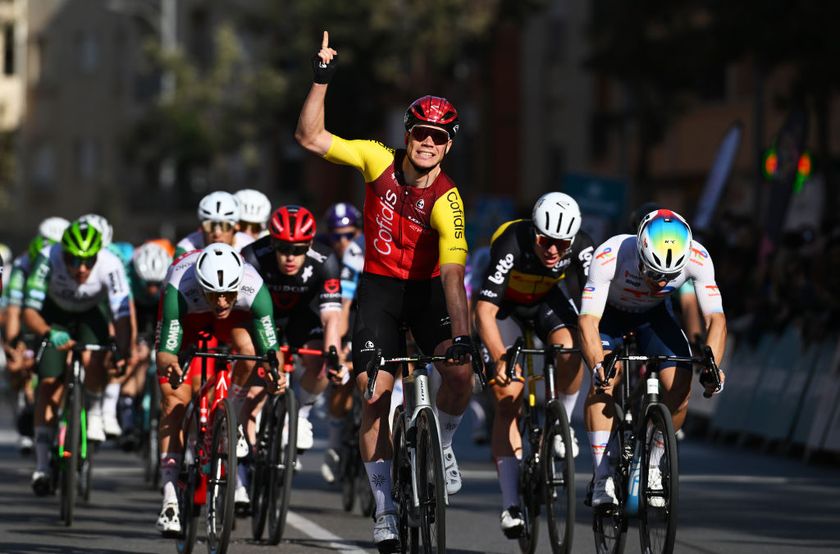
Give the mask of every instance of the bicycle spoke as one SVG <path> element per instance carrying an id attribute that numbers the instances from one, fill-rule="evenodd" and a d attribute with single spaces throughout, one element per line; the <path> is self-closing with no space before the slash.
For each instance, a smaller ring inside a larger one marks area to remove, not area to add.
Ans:
<path id="1" fill-rule="evenodd" d="M 646 554 L 671 553 L 674 547 L 677 519 L 678 479 L 676 442 L 669 412 L 661 405 L 653 405 L 649 411 L 645 421 L 640 493 L 640 536 L 642 552 Z"/>

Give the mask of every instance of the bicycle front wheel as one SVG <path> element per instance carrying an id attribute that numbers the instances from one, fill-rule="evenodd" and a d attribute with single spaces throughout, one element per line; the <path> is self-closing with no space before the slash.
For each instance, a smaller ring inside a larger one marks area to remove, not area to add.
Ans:
<path id="1" fill-rule="evenodd" d="M 416 471 L 420 513 L 421 534 L 424 553 L 446 552 L 446 500 L 444 487 L 446 479 L 444 474 L 442 453 L 436 420 L 432 408 L 422 408 L 416 418 L 417 442 Z"/>
<path id="2" fill-rule="evenodd" d="M 676 441 L 670 413 L 663 404 L 654 404 L 648 408 L 641 433 L 643 434 L 639 499 L 641 549 L 643 554 L 673 553 L 677 525 L 678 477 L 678 466 Z"/>
<path id="3" fill-rule="evenodd" d="M 77 494 L 79 461 L 81 454 L 81 392 L 76 386 L 69 386 L 66 391 L 65 406 L 65 423 L 63 435 L 59 437 L 59 447 L 60 489 L 61 493 L 60 512 L 61 518 L 66 526 L 71 526 L 73 522 L 75 502 Z"/>
<path id="4" fill-rule="evenodd" d="M 236 445 L 237 441 L 237 421 L 230 399 L 226 399 L 216 405 L 213 420 L 213 429 L 210 464 L 210 470 L 207 483 L 207 545 L 209 554 L 224 554 L 227 550 L 231 532 L 235 517 L 234 508 L 234 499 L 237 471 Z"/>
<path id="5" fill-rule="evenodd" d="M 396 507 L 398 512 L 400 543 L 399 554 L 416 554 L 419 549 L 419 533 L 417 517 L 413 509 L 413 501 L 411 480 L 411 466 L 408 453 L 405 419 L 403 415 L 404 407 L 397 406 L 393 418 L 393 422 L 391 427 L 394 456 L 392 467 L 392 481 Z M 370 490 L 369 482 L 366 489 Z"/>
<path id="6" fill-rule="evenodd" d="M 291 490 L 297 454 L 297 436 L 298 404 L 292 388 L 287 388 L 283 397 L 276 399 L 274 403 L 275 407 L 274 413 L 275 431 L 272 438 L 270 452 L 270 461 L 268 518 L 269 530 L 268 542 L 273 545 L 278 544 L 282 538 L 285 526 L 290 500 Z M 285 434 L 285 442 L 281 439 Z"/>
<path id="7" fill-rule="evenodd" d="M 543 497 L 546 509 L 551 546 L 553 554 L 565 554 L 572 551 L 575 509 L 574 463 L 572 438 L 568 419 L 562 404 L 555 400 L 551 402 L 547 408 L 546 424 L 543 435 L 542 458 Z M 554 445 L 558 443 L 563 444 L 565 456 L 559 456 L 560 452 Z"/>
<path id="8" fill-rule="evenodd" d="M 273 416 L 275 398 L 269 397 L 264 403 L 260 418 L 260 424 L 256 438 L 255 456 L 251 484 L 250 496 L 252 508 L 251 520 L 252 536 L 254 540 L 261 540 L 263 534 L 268 513 L 268 495 L 270 466 L 269 462 L 269 450 L 272 443 L 272 438 L 275 434 L 276 425 Z"/>
<path id="9" fill-rule="evenodd" d="M 176 538 L 176 549 L 179 554 L 191 554 L 195 544 L 201 506 L 195 503 L 196 491 L 201 485 L 201 464 L 196 443 L 201 440 L 198 429 L 198 422 L 196 416 L 188 408 L 183 430 L 183 454 L 178 479 L 177 490 L 182 530 Z"/>

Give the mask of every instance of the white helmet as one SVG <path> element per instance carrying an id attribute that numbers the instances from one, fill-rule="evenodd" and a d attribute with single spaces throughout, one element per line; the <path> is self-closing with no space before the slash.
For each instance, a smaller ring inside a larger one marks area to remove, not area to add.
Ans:
<path id="1" fill-rule="evenodd" d="M 238 223 L 240 219 L 240 210 L 238 201 L 234 195 L 224 191 L 217 191 L 209 194 L 202 198 L 199 204 L 197 213 L 200 221 L 208 221 Z"/>
<path id="2" fill-rule="evenodd" d="M 42 221 L 39 226 L 39 235 L 53 242 L 57 242 L 61 241 L 63 233 L 69 225 L 69 221 L 61 217 L 48 217 Z"/>
<path id="3" fill-rule="evenodd" d="M 683 218 L 675 212 L 665 209 L 660 209 L 648 213 L 641 221 L 637 236 L 637 248 L 641 262 L 650 271 L 664 275 L 679 273 L 688 264 L 692 238 L 692 234 L 689 226 Z"/>
<path id="4" fill-rule="evenodd" d="M 146 242 L 135 250 L 132 261 L 135 272 L 141 279 L 147 282 L 162 282 L 166 275 L 168 269 L 172 262 L 172 257 L 162 245 L 152 242 Z"/>
<path id="5" fill-rule="evenodd" d="M 88 223 L 98 230 L 102 236 L 102 247 L 107 248 L 112 243 L 113 237 L 113 228 L 105 217 L 92 213 L 81 216 L 78 220 L 80 223 Z"/>
<path id="6" fill-rule="evenodd" d="M 581 226 L 582 217 L 578 204 L 571 196 L 560 192 L 550 192 L 540 197 L 534 206 L 532 214 L 533 223 L 538 233 L 556 239 L 574 239 Z"/>
<path id="7" fill-rule="evenodd" d="M 213 243 L 203 249 L 196 263 L 196 274 L 200 285 L 205 291 L 218 293 L 229 292 L 238 292 L 241 285 L 244 272 L 243 260 L 232 246 L 222 243 Z"/>
<path id="8" fill-rule="evenodd" d="M 240 220 L 251 223 L 257 223 L 265 225 L 268 221 L 271 210 L 271 205 L 269 200 L 266 195 L 257 190 L 251 189 L 243 189 L 234 194 L 239 203 L 240 211 Z"/>

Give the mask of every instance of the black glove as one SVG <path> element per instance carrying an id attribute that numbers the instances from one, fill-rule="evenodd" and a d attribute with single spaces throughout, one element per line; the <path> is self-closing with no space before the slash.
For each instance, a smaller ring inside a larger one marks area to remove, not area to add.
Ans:
<path id="1" fill-rule="evenodd" d="M 313 70 L 314 74 L 313 81 L 319 84 L 328 84 L 333 76 L 337 68 L 337 61 L 338 55 L 336 54 L 330 62 L 325 64 L 316 53 L 312 60 Z"/>
<path id="2" fill-rule="evenodd" d="M 447 360 L 453 360 L 453 363 L 457 365 L 465 364 L 469 361 L 473 351 L 472 338 L 468 335 L 456 336 L 452 341 L 452 345 L 447 350 L 445 354 Z"/>

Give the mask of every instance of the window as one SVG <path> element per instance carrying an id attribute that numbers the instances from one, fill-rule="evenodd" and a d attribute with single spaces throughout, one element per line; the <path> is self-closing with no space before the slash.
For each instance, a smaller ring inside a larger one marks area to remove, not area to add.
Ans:
<path id="1" fill-rule="evenodd" d="M 14 24 L 9 23 L 4 25 L 3 30 L 3 74 L 7 76 L 15 75 L 15 39 Z"/>
<path id="2" fill-rule="evenodd" d="M 75 148 L 77 175 L 81 181 L 89 181 L 95 178 L 99 168 L 100 158 L 99 143 L 92 139 L 81 139 L 76 141 Z"/>
<path id="3" fill-rule="evenodd" d="M 34 186 L 40 189 L 50 189 L 54 188 L 55 182 L 55 158 L 53 150 L 48 144 L 43 144 L 36 148 L 33 162 L 32 173 L 32 179 Z"/>
<path id="4" fill-rule="evenodd" d="M 90 74 L 95 72 L 99 64 L 99 43 L 97 35 L 89 31 L 82 31 L 77 35 L 76 39 L 79 63 L 79 68 L 82 73 Z"/>

